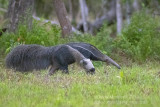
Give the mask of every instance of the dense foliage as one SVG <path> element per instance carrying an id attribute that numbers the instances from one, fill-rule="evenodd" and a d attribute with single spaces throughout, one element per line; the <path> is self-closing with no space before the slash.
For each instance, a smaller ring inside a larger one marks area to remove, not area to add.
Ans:
<path id="1" fill-rule="evenodd" d="M 125 27 L 122 33 L 121 41 L 120 42 L 119 47 L 124 50 L 127 54 L 132 56 L 132 58 L 140 60 L 145 60 L 148 58 L 160 58 L 160 50 L 157 49 L 160 49 L 160 32 L 158 28 L 159 28 L 159 20 L 158 20 L 154 17 L 149 14 L 148 14 L 144 12 L 139 12 L 141 13 L 137 13 L 132 17 L 131 22 L 127 27 Z"/>

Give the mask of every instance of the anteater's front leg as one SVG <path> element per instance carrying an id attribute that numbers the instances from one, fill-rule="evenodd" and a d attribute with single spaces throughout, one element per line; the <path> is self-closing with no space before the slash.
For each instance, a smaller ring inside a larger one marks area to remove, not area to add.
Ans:
<path id="1" fill-rule="evenodd" d="M 48 74 L 49 76 L 54 74 L 57 69 L 58 71 L 58 67 L 55 67 L 53 65 L 50 69 Z"/>
<path id="2" fill-rule="evenodd" d="M 54 74 L 57 69 L 58 71 L 58 68 L 53 66 L 52 65 L 48 73 L 45 78 L 48 82 L 50 76 Z"/>
<path id="3" fill-rule="evenodd" d="M 67 65 L 60 68 L 61 71 L 62 69 L 62 73 L 69 74 L 68 67 Z"/>

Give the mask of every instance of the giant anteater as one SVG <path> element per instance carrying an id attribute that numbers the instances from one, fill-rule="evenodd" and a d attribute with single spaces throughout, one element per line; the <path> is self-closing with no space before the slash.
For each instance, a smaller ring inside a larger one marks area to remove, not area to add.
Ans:
<path id="1" fill-rule="evenodd" d="M 101 61 L 113 64 L 115 66 L 119 69 L 121 68 L 116 62 L 106 55 L 105 55 L 101 52 L 94 46 L 90 44 L 81 42 L 79 43 L 75 43 L 77 42 L 73 43 L 68 43 L 66 44 L 77 50 L 84 55 L 84 57 L 88 58 L 94 61 Z"/>
<path id="2" fill-rule="evenodd" d="M 52 75 L 55 71 L 59 69 L 65 72 L 66 73 L 68 73 L 68 65 L 73 63 L 76 62 L 80 64 L 86 71 L 90 73 L 94 73 L 95 71 L 95 69 L 91 61 L 83 56 L 80 52 L 75 49 L 74 49 L 68 45 L 59 45 L 50 47 L 46 47 L 38 45 L 20 45 L 15 48 L 7 55 L 6 60 L 6 67 L 9 68 L 24 72 L 27 71 L 46 69 L 50 66 L 52 66 L 51 67 L 49 71 L 49 75 Z"/>

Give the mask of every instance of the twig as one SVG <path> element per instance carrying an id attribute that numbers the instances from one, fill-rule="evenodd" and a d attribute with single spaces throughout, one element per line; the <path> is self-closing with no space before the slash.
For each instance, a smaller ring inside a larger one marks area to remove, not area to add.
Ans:
<path id="1" fill-rule="evenodd" d="M 5 12 L 7 12 L 7 10 L 3 8 L 0 8 L 0 11 Z"/>

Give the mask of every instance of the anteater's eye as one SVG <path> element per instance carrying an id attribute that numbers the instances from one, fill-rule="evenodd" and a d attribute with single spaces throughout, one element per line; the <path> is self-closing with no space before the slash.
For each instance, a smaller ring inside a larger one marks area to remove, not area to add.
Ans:
<path id="1" fill-rule="evenodd" d="M 87 65 L 87 62 L 85 61 L 83 61 L 83 65 Z"/>

